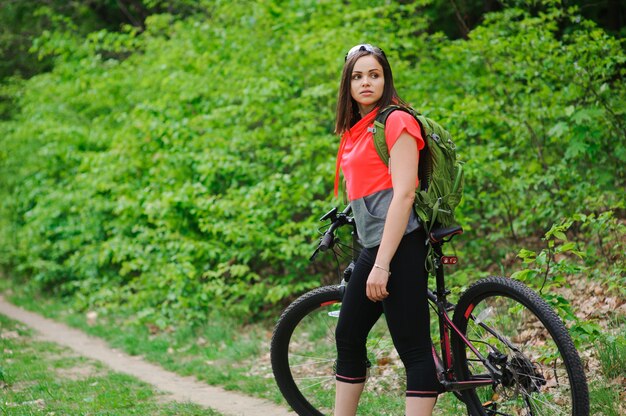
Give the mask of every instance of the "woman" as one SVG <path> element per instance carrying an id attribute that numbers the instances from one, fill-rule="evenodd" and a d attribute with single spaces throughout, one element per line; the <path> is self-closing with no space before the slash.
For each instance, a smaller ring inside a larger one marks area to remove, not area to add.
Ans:
<path id="1" fill-rule="evenodd" d="M 403 104 L 394 87 L 391 69 L 383 50 L 368 44 L 354 46 L 346 56 L 338 97 L 336 132 L 342 135 L 337 162 L 337 171 L 343 171 L 359 237 L 364 248 L 358 259 L 344 297 L 336 331 L 337 351 L 335 416 L 355 415 L 359 399 L 366 380 L 366 337 L 383 311 L 395 346 L 404 364 L 407 375 L 406 400 L 406 416 L 431 415 L 438 392 L 438 383 L 432 354 L 429 325 L 429 312 L 427 300 L 427 274 L 425 270 L 425 235 L 412 208 L 418 180 L 419 151 L 424 145 L 419 125 L 411 115 L 402 111 L 395 111 L 388 117 L 385 128 L 385 136 L 390 153 L 389 168 L 382 162 L 375 149 L 372 134 L 373 123 L 378 111 L 391 104 Z M 335 194 L 337 194 L 338 174 L 335 181 Z"/>

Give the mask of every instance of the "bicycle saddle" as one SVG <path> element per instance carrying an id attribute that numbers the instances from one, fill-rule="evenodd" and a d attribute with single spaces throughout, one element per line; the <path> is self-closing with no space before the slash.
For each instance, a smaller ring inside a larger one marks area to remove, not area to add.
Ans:
<path id="1" fill-rule="evenodd" d="M 439 228 L 432 231 L 429 235 L 429 239 L 434 243 L 438 243 L 445 240 L 445 242 L 449 241 L 455 235 L 462 234 L 463 230 L 461 226 L 453 226 L 451 227 Z"/>

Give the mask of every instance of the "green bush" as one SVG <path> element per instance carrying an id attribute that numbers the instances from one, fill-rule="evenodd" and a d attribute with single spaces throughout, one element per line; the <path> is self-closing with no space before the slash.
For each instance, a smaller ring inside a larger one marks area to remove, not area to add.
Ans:
<path id="1" fill-rule="evenodd" d="M 405 5 L 374 0 L 360 4 L 300 0 L 288 7 L 281 2 L 214 2 L 208 15 L 181 19 L 165 14 L 148 17 L 144 33 L 131 28 L 116 32 L 99 31 L 81 39 L 67 32 L 49 32 L 35 44 L 41 56 L 54 56 L 55 71 L 32 78 L 12 95 L 18 109 L 11 119 L 0 123 L 0 262 L 37 287 L 77 300 L 76 307 L 129 308 L 141 319 L 165 324 L 172 319 L 204 320 L 212 308 L 250 319 L 332 276 L 334 263 L 309 265 L 319 215 L 336 202 L 331 197 L 337 139 L 332 133 L 334 104 L 345 50 L 365 40 L 381 45 L 390 58 L 402 96 L 452 129 L 467 167 L 467 182 L 461 217 L 469 232 L 459 249 L 471 260 L 461 275 L 471 277 L 471 270 L 515 252 L 530 237 L 540 235 L 561 217 L 622 208 L 624 147 L 615 145 L 624 134 L 624 54 L 622 41 L 611 37 L 571 11 L 555 6 L 537 17 L 515 8 L 492 14 L 464 40 L 449 40 L 439 33 L 430 34 L 423 10 L 428 1 Z"/>

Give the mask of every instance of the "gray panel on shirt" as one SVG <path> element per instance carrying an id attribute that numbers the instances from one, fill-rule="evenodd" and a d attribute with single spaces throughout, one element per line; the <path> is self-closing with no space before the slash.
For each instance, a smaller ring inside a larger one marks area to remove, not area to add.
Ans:
<path id="1" fill-rule="evenodd" d="M 362 246 L 366 248 L 374 247 L 380 244 L 385 223 L 386 216 L 393 196 L 393 189 L 389 188 L 350 202 L 357 228 L 357 232 Z M 419 227 L 418 217 L 412 209 L 405 233 L 406 235 Z"/>

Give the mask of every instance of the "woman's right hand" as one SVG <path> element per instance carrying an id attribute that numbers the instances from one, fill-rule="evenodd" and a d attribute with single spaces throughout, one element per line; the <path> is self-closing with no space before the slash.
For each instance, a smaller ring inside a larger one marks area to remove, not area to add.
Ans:
<path id="1" fill-rule="evenodd" d="M 375 302 L 384 300 L 385 298 L 389 296 L 389 292 L 387 290 L 387 285 L 389 277 L 389 273 L 379 268 L 374 267 L 370 273 L 367 280 L 366 285 L 366 295 L 371 301 Z"/>

